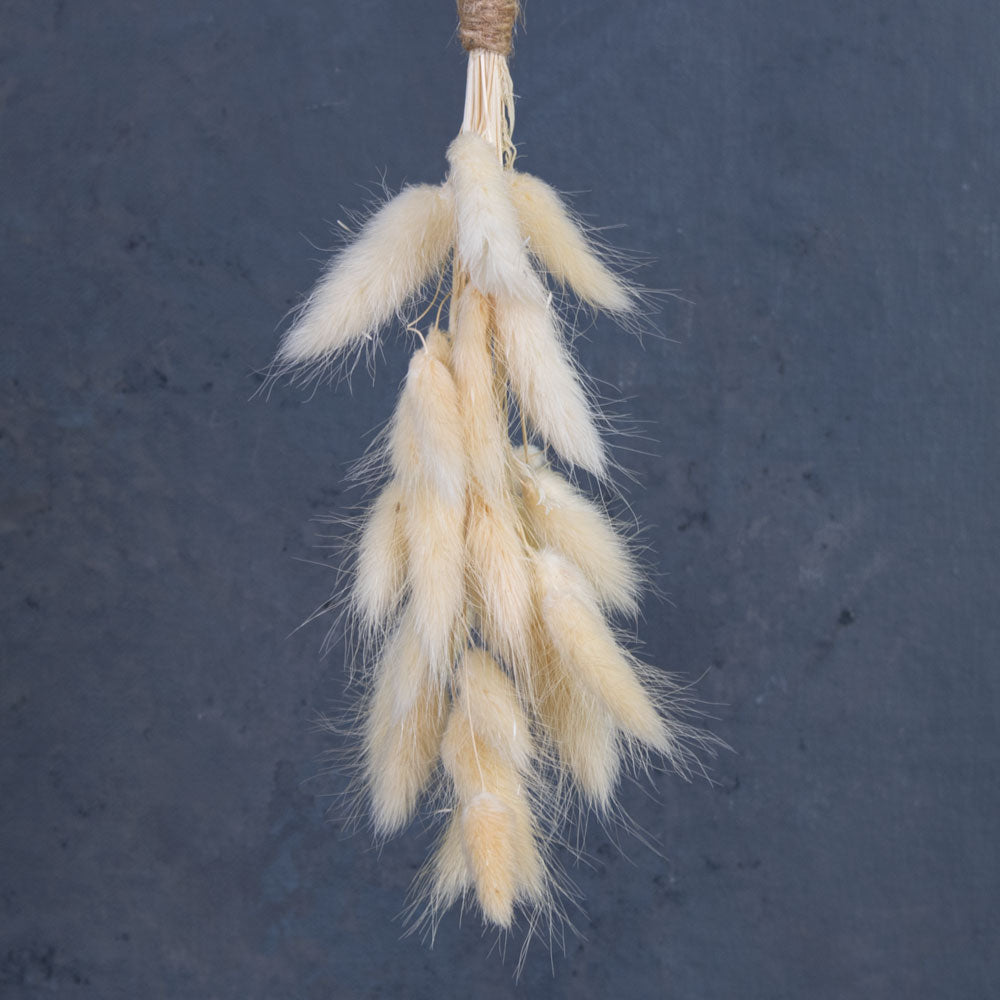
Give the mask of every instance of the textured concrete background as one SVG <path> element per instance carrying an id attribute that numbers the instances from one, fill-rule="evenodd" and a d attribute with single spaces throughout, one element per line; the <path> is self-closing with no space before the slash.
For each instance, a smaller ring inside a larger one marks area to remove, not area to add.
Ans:
<path id="1" fill-rule="evenodd" d="M 439 180 L 461 113 L 464 67 L 450 2 L 17 0 L 0 1 L 0 358 L 0 600 L 0 995 L 250 999 L 382 997 L 988 998 L 998 984 L 998 494 L 1000 9 L 993 0 L 925 2 L 530 0 L 515 62 L 521 164 L 562 188 L 617 242 L 653 255 L 644 282 L 683 293 L 665 301 L 645 346 L 600 321 L 582 347 L 585 362 L 656 439 L 628 459 L 640 482 L 629 497 L 648 534 L 669 602 L 649 600 L 641 630 L 649 659 L 698 682 L 731 753 L 714 763 L 715 786 L 668 777 L 624 791 L 628 810 L 662 841 L 664 857 L 590 829 L 591 864 L 575 871 L 587 908 L 565 957 L 533 948 L 518 986 L 473 922 L 446 917 L 434 950 L 401 935 L 397 913 L 428 838 L 412 831 L 378 854 L 326 812 L 335 784 L 317 776 L 327 741 L 311 721 L 343 696 L 342 649 L 321 658 L 322 624 L 288 635 L 333 586 L 316 518 L 357 502 L 344 473 L 391 410 L 408 347 L 391 334 L 374 384 L 250 399 L 285 312 L 312 283 L 334 221 L 366 199 L 365 184 Z"/>

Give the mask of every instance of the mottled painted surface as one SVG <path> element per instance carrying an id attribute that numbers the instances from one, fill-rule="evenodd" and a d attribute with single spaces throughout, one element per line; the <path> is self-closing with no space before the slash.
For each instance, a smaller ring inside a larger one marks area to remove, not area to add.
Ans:
<path id="1" fill-rule="evenodd" d="M 354 504 L 344 473 L 390 410 L 407 357 L 403 338 L 390 336 L 374 383 L 251 399 L 287 308 L 310 286 L 336 219 L 366 199 L 365 184 L 437 180 L 461 113 L 464 68 L 449 3 L 185 0 L 164 4 L 6 0 L 0 4 L 0 470 L 0 995 L 250 999 L 387 997 L 988 998 L 998 987 L 998 430 L 1000 12 L 992 0 L 923 3 L 530 1 L 514 64 L 522 166 L 579 195 L 575 204 L 616 241 L 654 256 L 644 282 L 681 295 L 665 299 L 645 347 L 600 321 L 580 346 L 586 363 L 652 438 L 626 457 L 639 479 L 629 499 L 645 525 L 667 601 L 649 600 L 641 630 L 648 658 L 697 682 L 718 734 L 736 749 L 714 763 L 715 786 L 665 777 L 625 792 L 627 809 L 662 841 L 664 858 L 626 837 L 623 855 L 597 827 L 587 835 L 591 864 L 575 871 L 587 907 L 565 957 L 533 949 L 518 987 L 471 920 L 446 919 L 433 951 L 401 935 L 396 913 L 429 842 L 416 830 L 377 853 L 338 824 L 317 758 L 329 745 L 312 721 L 343 696 L 342 648 L 321 658 L 322 624 L 290 633 L 333 587 L 318 517 Z"/>

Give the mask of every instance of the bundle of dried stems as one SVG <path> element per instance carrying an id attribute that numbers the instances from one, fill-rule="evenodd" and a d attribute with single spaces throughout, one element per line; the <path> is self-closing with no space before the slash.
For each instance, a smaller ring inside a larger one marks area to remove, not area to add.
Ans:
<path id="1" fill-rule="evenodd" d="M 659 758 L 686 771 L 692 733 L 676 719 L 677 691 L 661 674 L 643 665 L 627 650 L 611 616 L 636 614 L 641 575 L 623 529 L 554 466 L 548 453 L 603 480 L 610 469 L 596 406 L 576 367 L 549 288 L 553 283 L 593 309 L 627 318 L 639 305 L 638 291 L 607 265 L 590 235 L 547 183 L 513 169 L 511 81 L 503 52 L 471 48 L 464 128 L 448 149 L 449 174 L 442 186 L 411 186 L 377 210 L 333 261 L 281 343 L 278 370 L 314 373 L 349 354 L 433 288 L 450 299 L 448 329 L 433 323 L 415 352 L 382 449 L 387 478 L 360 531 L 348 607 L 367 640 L 359 770 L 375 835 L 383 839 L 407 825 L 423 799 L 448 818 L 435 853 L 415 884 L 429 926 L 458 899 L 475 899 L 486 922 L 508 929 L 520 912 L 532 926 L 558 912 L 565 885 L 554 875 L 553 849 L 569 810 L 583 805 L 611 817 L 620 773 Z"/>

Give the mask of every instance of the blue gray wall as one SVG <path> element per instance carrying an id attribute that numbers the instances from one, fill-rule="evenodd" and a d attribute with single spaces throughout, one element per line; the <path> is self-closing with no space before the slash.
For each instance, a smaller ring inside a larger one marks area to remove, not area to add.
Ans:
<path id="1" fill-rule="evenodd" d="M 318 757 L 332 744 L 312 723 L 344 698 L 343 647 L 321 657 L 322 623 L 292 632 L 335 585 L 320 517 L 356 504 L 344 473 L 391 411 L 409 346 L 392 334 L 373 382 L 252 398 L 286 311 L 312 283 L 337 220 L 379 184 L 438 180 L 461 116 L 464 66 L 450 1 L 210 0 L 169 2 L 4 0 L 0 4 L 0 607 L 0 994 L 238 1000 L 312 998 L 987 998 L 998 984 L 998 491 L 1000 10 L 992 0 L 922 2 L 530 0 L 515 59 L 520 164 L 567 191 L 612 240 L 655 258 L 641 277 L 665 296 L 644 346 L 601 320 L 580 345 L 585 365 L 620 398 L 651 440 L 622 456 L 638 478 L 628 497 L 646 530 L 665 600 L 649 598 L 641 628 L 647 659 L 696 682 L 713 732 L 733 746 L 712 765 L 715 785 L 663 775 L 623 793 L 629 813 L 661 842 L 662 856 L 592 824 L 575 878 L 586 899 L 564 956 L 533 948 L 518 986 L 473 919 L 445 918 L 433 951 L 401 933 L 396 914 L 429 840 L 418 828 L 376 854 L 364 835 L 346 835 Z"/>

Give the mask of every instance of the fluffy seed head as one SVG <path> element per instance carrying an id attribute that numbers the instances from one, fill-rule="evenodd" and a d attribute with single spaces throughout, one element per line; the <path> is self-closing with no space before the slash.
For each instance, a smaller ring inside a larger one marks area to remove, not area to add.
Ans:
<path id="1" fill-rule="evenodd" d="M 360 538 L 352 594 L 352 605 L 362 625 L 371 632 L 380 628 L 398 605 L 405 583 L 407 566 L 405 532 L 405 513 L 403 509 L 403 493 L 397 481 L 393 480 L 386 485 L 369 512 Z"/>
<path id="2" fill-rule="evenodd" d="M 530 697 L 530 674 L 525 668 L 534 613 L 531 570 L 523 540 L 519 530 L 518 513 L 509 495 L 504 491 L 492 502 L 475 493 L 470 500 L 466 536 L 469 588 L 481 626 L 491 648 L 515 670 L 524 696 Z"/>
<path id="3" fill-rule="evenodd" d="M 446 829 L 433 858 L 429 883 L 427 887 L 429 898 L 428 902 L 432 912 L 438 912 L 449 907 L 473 885 L 473 875 L 466 849 L 460 813 L 453 816 Z"/>
<path id="4" fill-rule="evenodd" d="M 472 286 L 466 286 L 459 295 L 453 309 L 453 331 L 452 366 L 462 412 L 470 475 L 484 495 L 491 499 L 497 498 L 507 485 L 508 432 L 503 420 L 500 404 L 505 388 L 498 388 L 492 353 L 491 312 L 488 301 Z"/>
<path id="5" fill-rule="evenodd" d="M 467 480 L 462 413 L 455 384 L 448 366 L 449 347 L 444 333 L 433 329 L 422 347 L 412 355 L 400 400 L 393 418 L 389 442 L 389 452 L 392 468 L 406 495 L 428 490 L 447 503 L 457 503 L 464 494 Z"/>
<path id="6" fill-rule="evenodd" d="M 536 641 L 533 667 L 537 675 L 536 688 L 537 709 L 540 721 L 548 739 L 554 747 L 561 763 L 569 772 L 586 802 L 604 814 L 611 806 L 621 766 L 621 751 L 615 723 L 606 706 L 582 680 L 572 666 L 552 650 L 550 641 L 540 628 Z"/>
<path id="7" fill-rule="evenodd" d="M 531 741 L 529 725 L 510 679 L 485 650 L 470 647 L 464 655 L 455 680 L 455 703 L 466 710 L 470 729 L 485 746 L 492 748 L 501 755 L 521 774 L 527 774 L 531 767 Z"/>
<path id="8" fill-rule="evenodd" d="M 451 143 L 447 154 L 451 169 L 448 182 L 454 195 L 456 226 L 456 256 L 467 270 L 472 283 L 482 294 L 516 298 L 523 294 L 524 281 L 531 268 L 519 229 L 517 214 L 494 147 L 476 133 L 464 132 Z"/>
<path id="9" fill-rule="evenodd" d="M 607 608 L 631 614 L 636 613 L 640 575 L 624 540 L 600 508 L 576 489 L 560 474 L 543 463 L 533 462 L 531 468 L 520 462 L 523 507 L 529 531 L 539 546 L 550 546 L 563 554 L 581 570 Z"/>
<path id="10" fill-rule="evenodd" d="M 466 874 L 471 877 L 484 918 L 501 927 L 509 927 L 517 901 L 541 904 L 547 899 L 546 873 L 528 795 L 528 784 L 532 781 L 530 732 L 511 682 L 487 653 L 476 651 L 465 654 L 441 748 L 441 760 L 455 790 L 456 819 L 460 827 L 466 865 L 463 869 L 455 858 L 451 831 L 446 835 L 434 869 L 439 882 L 431 898 L 445 898 Z"/>
<path id="11" fill-rule="evenodd" d="M 410 606 L 425 654 L 440 678 L 447 678 L 452 662 L 452 647 L 463 631 L 461 621 L 465 601 L 464 582 L 464 504 L 444 504 L 430 491 L 421 491 L 407 500 L 405 526 L 407 550 L 409 554 L 408 579 Z"/>
<path id="12" fill-rule="evenodd" d="M 561 554 L 552 549 L 544 549 L 536 554 L 535 562 L 542 619 L 554 651 L 564 662 L 566 670 L 575 670 L 580 679 L 607 707 L 618 727 L 628 735 L 660 752 L 670 754 L 671 743 L 665 723 L 638 677 L 629 656 L 619 645 L 603 617 L 595 594 L 581 572 Z"/>
<path id="13" fill-rule="evenodd" d="M 634 307 L 635 297 L 628 285 L 608 268 L 576 219 L 555 190 L 536 176 L 509 170 L 507 176 L 521 228 L 528 240 L 528 247 L 547 271 L 563 285 L 569 285 L 580 299 L 595 308 L 614 313 L 627 313 Z"/>
<path id="14" fill-rule="evenodd" d="M 564 459 L 598 476 L 605 476 L 607 464 L 604 446 L 595 424 L 594 411 L 570 358 L 546 295 L 538 279 L 533 277 L 534 291 L 530 298 L 497 300 L 495 312 L 498 338 L 501 344 L 511 386 L 525 415 L 535 429 Z"/>
<path id="15" fill-rule="evenodd" d="M 419 795 L 427 783 L 437 759 L 446 720 L 445 691 L 432 674 L 413 626 L 412 617 L 404 614 L 395 634 L 386 646 L 377 670 L 365 720 L 364 737 L 364 770 L 371 801 L 372 820 L 377 837 L 385 837 L 401 829 L 411 818 Z"/>
<path id="16" fill-rule="evenodd" d="M 475 882 L 478 901 L 487 920 L 501 927 L 510 927 L 518 888 L 517 871 L 517 860 L 514 854 L 514 823 L 510 811 L 500 799 L 488 792 L 480 792 L 462 809 L 462 831 L 467 861 Z"/>
<path id="17" fill-rule="evenodd" d="M 351 243 L 335 256 L 327 271 L 301 309 L 297 319 L 284 338 L 277 357 L 279 365 L 286 366 L 325 360 L 373 335 L 405 307 L 414 295 L 440 271 L 451 248 L 454 230 L 454 212 L 449 188 L 422 185 L 405 189 L 371 216 Z"/>
<path id="18" fill-rule="evenodd" d="M 454 383 L 446 363 L 448 343 L 441 332 L 434 330 L 412 359 L 389 437 L 390 464 L 401 489 L 404 515 L 403 527 L 409 560 L 407 578 L 411 612 L 425 653 L 440 677 L 446 678 L 451 665 L 451 647 L 461 628 L 460 620 L 464 607 L 464 528 L 466 497 L 466 465 L 461 415 Z"/>

